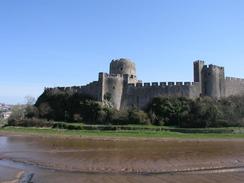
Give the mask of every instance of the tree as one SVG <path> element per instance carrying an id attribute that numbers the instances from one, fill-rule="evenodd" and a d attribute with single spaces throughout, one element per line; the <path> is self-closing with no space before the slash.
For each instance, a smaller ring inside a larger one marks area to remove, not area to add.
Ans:
<path id="1" fill-rule="evenodd" d="M 8 119 L 8 124 L 11 125 L 15 126 L 18 122 L 24 119 L 26 114 L 26 106 L 24 105 L 16 105 L 12 108 L 10 117 Z"/>
<path id="2" fill-rule="evenodd" d="M 134 124 L 139 124 L 143 125 L 150 124 L 150 120 L 148 116 L 148 114 L 143 111 L 136 109 L 130 109 L 132 110 L 128 110 L 128 119 L 129 123 Z"/>
<path id="3" fill-rule="evenodd" d="M 185 121 L 188 120 L 190 111 L 191 110 L 190 105 L 191 107 L 192 100 L 184 97 L 155 97 L 149 105 L 147 109 L 147 110 L 152 121 L 154 125 L 159 125 L 163 124 L 173 126 L 180 126 L 181 121 Z"/>
<path id="4" fill-rule="evenodd" d="M 29 105 L 34 105 L 36 100 L 35 97 L 33 97 L 29 95 L 27 96 L 25 96 L 26 104 Z"/>
<path id="5" fill-rule="evenodd" d="M 38 108 L 32 105 L 27 105 L 26 108 L 26 112 L 25 117 L 28 118 L 38 118 L 39 116 L 39 112 Z"/>
<path id="6" fill-rule="evenodd" d="M 219 118 L 220 114 L 221 114 L 218 107 L 218 101 L 209 97 L 203 97 L 195 100 L 193 102 L 191 106 L 190 117 L 189 115 L 189 120 L 185 121 L 182 121 L 180 127 L 197 128 L 201 128 L 212 127 L 216 123 Z"/>
<path id="7" fill-rule="evenodd" d="M 53 119 L 51 118 L 52 114 L 51 114 L 53 110 L 52 109 L 48 103 L 46 102 L 41 104 L 38 106 L 38 108 L 40 117 L 42 118 Z"/>

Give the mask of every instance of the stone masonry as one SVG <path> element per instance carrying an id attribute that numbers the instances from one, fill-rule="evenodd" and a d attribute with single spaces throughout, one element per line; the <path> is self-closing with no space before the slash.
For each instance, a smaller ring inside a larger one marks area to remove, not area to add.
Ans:
<path id="1" fill-rule="evenodd" d="M 76 92 L 90 95 L 99 101 L 110 100 L 115 109 L 121 110 L 133 107 L 142 108 L 146 106 L 154 97 L 161 96 L 182 96 L 192 98 L 196 98 L 200 96 L 208 96 L 214 98 L 218 98 L 244 94 L 244 79 L 229 77 L 225 77 L 225 72 L 223 67 L 212 65 L 207 66 L 204 62 L 199 60 L 194 62 L 194 82 L 160 82 L 144 83 L 137 79 L 136 71 L 136 67 L 134 63 L 128 59 L 120 58 L 122 59 L 114 60 L 110 63 L 110 74 L 101 72 L 99 75 L 98 81 L 91 82 L 90 84 L 83 86 L 49 88 L 45 88 L 45 92 L 54 93 L 60 91 L 67 91 L 75 93 Z"/>

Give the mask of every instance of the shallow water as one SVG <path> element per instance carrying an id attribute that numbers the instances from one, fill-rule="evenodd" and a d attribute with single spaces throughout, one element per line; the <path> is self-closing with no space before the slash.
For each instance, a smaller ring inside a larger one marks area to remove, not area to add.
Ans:
<path id="1" fill-rule="evenodd" d="M 149 140 L 141 139 L 77 139 L 65 138 L 43 137 L 32 137 L 16 136 L 4 137 L 0 137 L 0 182 L 2 182 L 16 179 L 21 172 L 30 173 L 34 173 L 34 182 L 88 182 L 158 182 L 204 182 L 208 183 L 217 182 L 244 182 L 244 140 L 157 140 L 153 139 Z"/>

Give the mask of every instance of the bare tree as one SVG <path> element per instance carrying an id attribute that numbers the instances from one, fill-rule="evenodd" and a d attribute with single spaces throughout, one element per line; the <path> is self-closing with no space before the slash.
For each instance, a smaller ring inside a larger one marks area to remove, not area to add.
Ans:
<path id="1" fill-rule="evenodd" d="M 34 105 L 36 100 L 35 97 L 28 95 L 29 96 L 25 96 L 26 104 L 29 105 Z"/>

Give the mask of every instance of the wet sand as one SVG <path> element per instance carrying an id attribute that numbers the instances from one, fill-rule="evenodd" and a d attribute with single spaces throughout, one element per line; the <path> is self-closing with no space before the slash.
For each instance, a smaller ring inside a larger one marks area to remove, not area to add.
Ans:
<path id="1" fill-rule="evenodd" d="M 93 182 L 164 182 L 168 183 L 181 182 L 193 183 L 198 182 L 214 183 L 215 182 L 236 182 L 240 183 L 244 182 L 244 140 L 238 139 L 218 139 L 200 140 L 154 139 L 118 138 L 105 138 L 101 139 L 95 138 L 65 138 L 26 136 L 18 136 L 9 135 L 0 137 L 0 182 L 3 182 L 16 180 L 21 173 L 34 173 L 34 182 Z"/>

